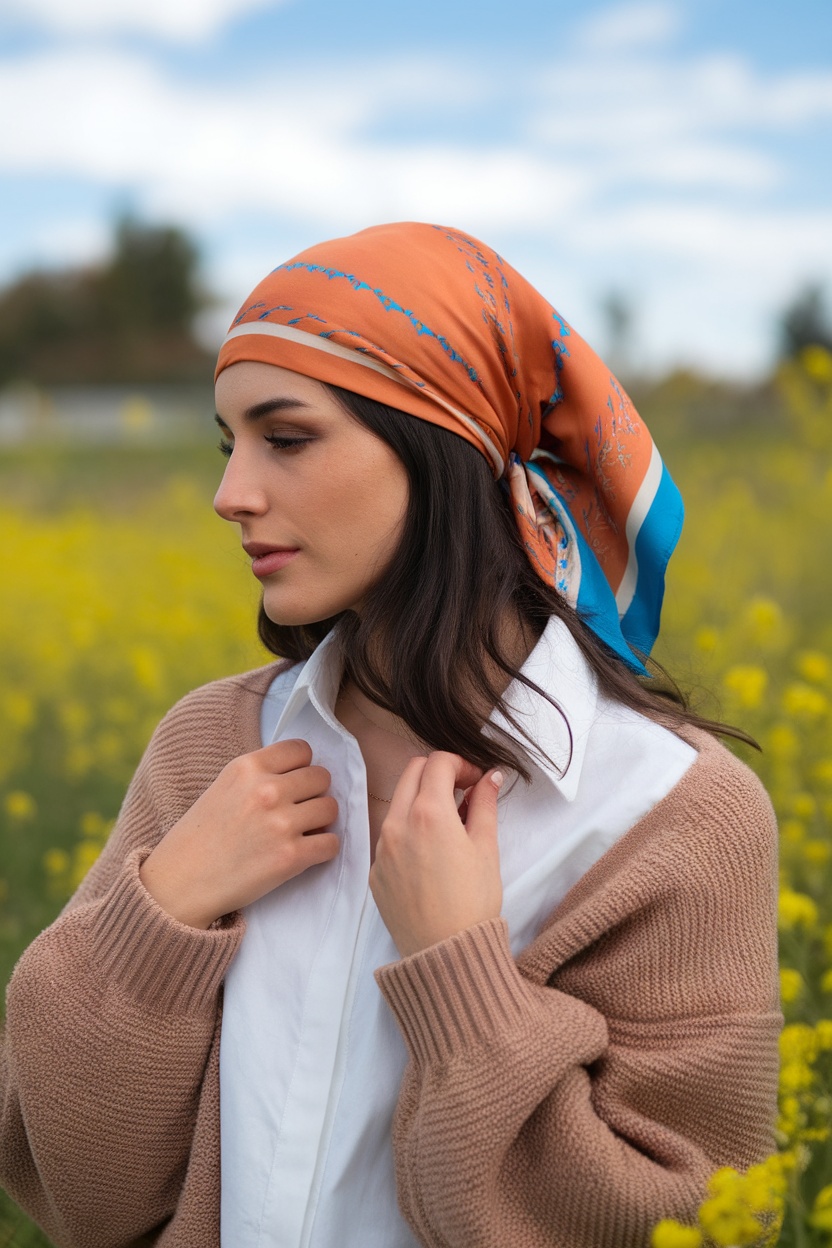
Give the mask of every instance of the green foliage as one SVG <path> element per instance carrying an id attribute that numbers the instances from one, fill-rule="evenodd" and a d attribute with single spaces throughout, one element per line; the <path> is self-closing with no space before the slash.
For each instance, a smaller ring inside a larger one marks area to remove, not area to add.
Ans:
<path id="1" fill-rule="evenodd" d="M 51 1241 L 18 1210 L 1 1190 L 0 1192 L 0 1248 L 52 1248 Z"/>
<path id="2" fill-rule="evenodd" d="M 145 226 L 127 218 L 117 224 L 111 258 L 97 267 L 26 273 L 0 293 L 0 385 L 25 380 L 47 385 L 74 383 L 132 383 L 203 379 L 211 375 L 213 360 L 197 344 L 191 332 L 195 315 L 210 302 L 198 281 L 198 254 L 194 244 L 180 228 Z"/>
<path id="3" fill-rule="evenodd" d="M 819 347 L 832 352 L 832 328 L 825 307 L 822 287 L 816 284 L 807 284 L 797 295 L 794 300 L 783 312 L 780 321 L 781 354 L 785 359 L 796 359 L 807 347 Z"/>

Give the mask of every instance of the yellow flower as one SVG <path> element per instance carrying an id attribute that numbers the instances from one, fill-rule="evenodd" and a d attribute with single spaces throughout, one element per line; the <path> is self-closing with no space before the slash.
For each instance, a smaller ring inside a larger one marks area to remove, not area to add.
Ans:
<path id="1" fill-rule="evenodd" d="M 796 667 L 803 679 L 813 684 L 821 684 L 826 682 L 829 678 L 832 666 L 826 655 L 818 651 L 805 651 L 797 658 Z"/>
<path id="2" fill-rule="evenodd" d="M 651 1248 L 699 1248 L 702 1244 L 702 1235 L 698 1229 L 685 1226 L 671 1219 L 663 1219 L 653 1230 L 651 1240 Z"/>
<path id="3" fill-rule="evenodd" d="M 812 344 L 804 348 L 800 355 L 800 361 L 806 371 L 812 379 L 822 384 L 832 382 L 832 354 L 821 345 Z"/>
<path id="4" fill-rule="evenodd" d="M 814 866 L 822 866 L 826 864 L 832 855 L 832 845 L 825 841 L 815 839 L 805 842 L 803 848 L 803 856 L 808 863 Z"/>
<path id="5" fill-rule="evenodd" d="M 732 1167 L 724 1166 L 713 1173 L 710 1177 L 707 1188 L 709 1195 L 713 1197 L 722 1196 L 732 1196 L 736 1194 L 741 1175 Z"/>
<path id="6" fill-rule="evenodd" d="M 88 811 L 81 816 L 80 823 L 80 829 L 83 837 L 92 839 L 98 837 L 103 837 L 108 829 L 108 825 L 101 815 L 97 812 L 93 811 Z"/>
<path id="7" fill-rule="evenodd" d="M 778 1043 L 781 1060 L 785 1063 L 798 1060 L 814 1061 L 817 1054 L 817 1038 L 814 1028 L 808 1024 L 801 1022 L 785 1025 L 781 1032 Z"/>
<path id="8" fill-rule="evenodd" d="M 781 930 L 790 930 L 800 927 L 808 931 L 813 929 L 817 925 L 819 917 L 818 907 L 811 897 L 788 888 L 784 888 L 780 890 L 778 902 L 778 924 Z"/>
<path id="9" fill-rule="evenodd" d="M 786 1140 L 793 1139 L 805 1122 L 805 1115 L 802 1110 L 799 1098 L 792 1094 L 781 1094 L 779 1101 L 779 1115 L 777 1125 L 777 1129 Z"/>
<path id="10" fill-rule="evenodd" d="M 824 785 L 832 788 L 832 758 L 825 758 L 816 764 L 813 769 L 812 773 L 815 780 Z"/>
<path id="11" fill-rule="evenodd" d="M 776 602 L 766 597 L 758 596 L 751 600 L 745 612 L 745 619 L 750 629 L 753 641 L 759 646 L 777 645 L 784 635 L 784 619 L 782 610 Z"/>
<path id="12" fill-rule="evenodd" d="M 817 813 L 817 801 L 810 793 L 801 792 L 794 795 L 792 799 L 792 808 L 793 812 L 797 817 L 805 819 L 810 819 Z"/>
<path id="13" fill-rule="evenodd" d="M 811 1225 L 817 1229 L 828 1232 L 832 1232 L 832 1185 L 827 1185 L 817 1193 L 809 1220 Z"/>
<path id="14" fill-rule="evenodd" d="M 797 1060 L 783 1063 L 780 1068 L 778 1084 L 781 1093 L 785 1095 L 794 1095 L 808 1090 L 814 1084 L 814 1074 L 812 1068 L 806 1061 Z"/>
<path id="15" fill-rule="evenodd" d="M 804 840 L 805 836 L 805 826 L 800 820 L 794 819 L 783 820 L 780 828 L 782 839 L 792 844 L 798 844 Z"/>
<path id="16" fill-rule="evenodd" d="M 823 993 L 832 993 L 832 968 L 823 974 L 820 981 L 820 988 Z"/>
<path id="17" fill-rule="evenodd" d="M 745 1195 L 753 1212 L 764 1212 L 776 1207 L 787 1191 L 786 1167 L 782 1154 L 773 1154 L 763 1162 L 749 1168 L 745 1175 Z"/>
<path id="18" fill-rule="evenodd" d="M 699 1220 L 703 1231 L 719 1248 L 736 1248 L 740 1245 L 756 1244 L 764 1230 L 762 1225 L 732 1192 L 705 1201 L 699 1211 Z"/>
<path id="19" fill-rule="evenodd" d="M 21 822 L 33 818 L 36 813 L 37 807 L 34 798 L 28 793 L 21 790 L 15 790 L 7 794 L 4 803 L 5 812 L 11 820 Z"/>
<path id="20" fill-rule="evenodd" d="M 803 682 L 794 682 L 787 687 L 783 695 L 782 702 L 785 712 L 795 719 L 806 722 L 814 722 L 827 712 L 829 705 L 828 699 L 822 692 Z"/>
<path id="21" fill-rule="evenodd" d="M 768 681 L 768 675 L 764 669 L 755 665 L 736 665 L 728 670 L 723 677 L 723 684 L 734 696 L 741 706 L 750 709 L 755 709 L 761 705 Z"/>
<path id="22" fill-rule="evenodd" d="M 798 756 L 801 748 L 800 739 L 792 726 L 787 723 L 778 723 L 773 726 L 768 735 L 768 749 L 773 757 L 779 761 L 790 761 Z M 832 784 L 832 760 L 830 760 L 830 784 Z"/>
<path id="23" fill-rule="evenodd" d="M 815 1030 L 818 1046 L 822 1050 L 832 1050 L 832 1019 L 821 1019 L 815 1025 Z"/>
<path id="24" fill-rule="evenodd" d="M 719 641 L 719 634 L 716 629 L 709 626 L 702 626 L 696 632 L 694 636 L 694 645 L 702 652 L 708 654 L 713 653 L 717 648 Z"/>
<path id="25" fill-rule="evenodd" d="M 69 868 L 70 862 L 69 856 L 64 849 L 57 848 L 53 848 L 46 851 L 43 857 L 43 862 L 44 868 L 47 874 L 53 877 L 63 876 Z"/>
<path id="26" fill-rule="evenodd" d="M 73 889 L 77 888 L 82 882 L 101 854 L 101 846 L 98 842 L 91 840 L 82 840 L 76 845 L 74 850 L 70 882 Z"/>
<path id="27" fill-rule="evenodd" d="M 35 721 L 35 706 L 34 701 L 30 695 L 21 691 L 10 690 L 3 696 L 2 709 L 3 717 L 11 727 L 18 729 L 29 729 Z"/>
<path id="28" fill-rule="evenodd" d="M 780 994 L 783 1002 L 789 1004 L 797 1000 L 804 990 L 805 986 L 803 978 L 799 972 L 791 968 L 782 967 L 780 971 Z"/>
<path id="29" fill-rule="evenodd" d="M 135 646 L 130 653 L 134 678 L 139 687 L 144 691 L 151 694 L 158 694 L 163 687 L 162 672 L 158 654 L 146 646 Z"/>

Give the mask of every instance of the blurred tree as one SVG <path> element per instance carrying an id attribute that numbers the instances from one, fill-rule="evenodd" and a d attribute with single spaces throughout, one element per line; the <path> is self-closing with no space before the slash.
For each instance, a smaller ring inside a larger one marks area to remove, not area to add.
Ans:
<path id="1" fill-rule="evenodd" d="M 189 332 L 192 321 L 205 302 L 197 283 L 198 252 L 193 242 L 180 230 L 172 227 L 149 228 L 127 218 L 116 224 L 115 251 L 111 262 L 101 273 L 99 279 L 100 310 L 105 319 L 102 328 L 108 324 L 126 331 L 163 329 Z"/>
<path id="2" fill-rule="evenodd" d="M 826 313 L 823 290 L 820 285 L 809 283 L 799 291 L 792 303 L 785 308 L 779 319 L 781 358 L 791 359 L 797 357 L 806 347 L 819 346 L 832 352 L 832 329 Z"/>
<path id="3" fill-rule="evenodd" d="M 178 227 L 145 225 L 125 217 L 116 224 L 112 256 L 103 264 L 85 269 L 29 272 L 0 292 L 0 385 L 21 379 L 42 384 L 83 383 L 132 383 L 193 380 L 209 378 L 212 359 L 194 339 L 192 326 L 196 314 L 212 301 L 198 279 L 199 258 L 196 246 Z"/>

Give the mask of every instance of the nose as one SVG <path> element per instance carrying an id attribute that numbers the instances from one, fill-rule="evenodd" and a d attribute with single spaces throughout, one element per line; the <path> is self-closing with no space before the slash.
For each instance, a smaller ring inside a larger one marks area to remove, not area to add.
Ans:
<path id="1" fill-rule="evenodd" d="M 214 509 L 220 517 L 230 522 L 242 523 L 247 517 L 264 514 L 268 508 L 268 502 L 264 491 L 251 468 L 237 449 L 231 455 L 228 461 L 213 502 Z"/>

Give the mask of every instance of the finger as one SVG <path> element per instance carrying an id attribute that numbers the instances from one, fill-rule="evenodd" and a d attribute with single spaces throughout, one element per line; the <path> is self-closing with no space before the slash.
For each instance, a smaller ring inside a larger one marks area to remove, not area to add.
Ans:
<path id="1" fill-rule="evenodd" d="M 396 820 L 407 815 L 419 791 L 420 779 L 427 761 L 424 756 L 415 756 L 409 760 L 397 783 L 391 802 L 389 816 Z"/>
<path id="2" fill-rule="evenodd" d="M 307 836 L 303 841 L 300 856 L 305 866 L 314 865 L 332 860 L 338 854 L 340 846 L 339 837 L 333 833 L 327 832 L 321 832 L 316 835 Z"/>
<path id="3" fill-rule="evenodd" d="M 301 739 L 288 739 L 283 741 L 275 742 L 256 752 L 263 765 L 269 770 L 276 773 L 282 773 L 309 766 L 312 761 L 312 751 L 309 743 Z"/>
<path id="4" fill-rule="evenodd" d="M 301 767 L 283 774 L 280 783 L 280 787 L 290 801 L 301 802 L 325 794 L 331 785 L 331 774 L 324 766 L 312 765 L 305 767 Z"/>
<path id="5" fill-rule="evenodd" d="M 453 796 L 453 791 L 457 789 L 464 790 L 476 784 L 483 775 L 482 769 L 458 755 L 443 751 L 435 751 L 429 755 L 421 780 L 420 790 L 436 797 Z"/>
<path id="6" fill-rule="evenodd" d="M 473 840 L 487 838 L 491 839 L 496 838 L 498 818 L 497 811 L 497 797 L 503 782 L 502 772 L 490 769 L 469 792 L 467 802 L 467 815 L 464 821 L 466 830 Z"/>
<path id="7" fill-rule="evenodd" d="M 314 798 L 292 806 L 289 815 L 289 826 L 296 835 L 309 835 L 331 825 L 338 817 L 339 810 L 337 801 L 332 796 L 323 796 Z"/>

